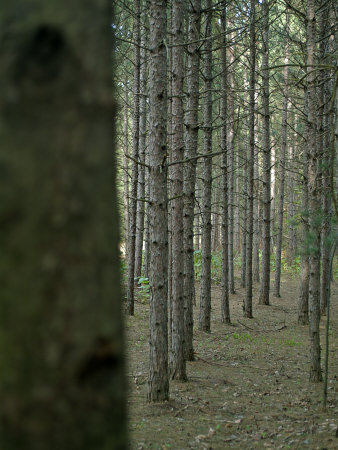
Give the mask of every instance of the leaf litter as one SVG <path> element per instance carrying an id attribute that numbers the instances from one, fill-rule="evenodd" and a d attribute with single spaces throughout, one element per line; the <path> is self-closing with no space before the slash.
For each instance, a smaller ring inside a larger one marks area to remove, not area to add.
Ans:
<path id="1" fill-rule="evenodd" d="M 135 316 L 127 319 L 127 349 L 129 390 L 128 407 L 129 408 L 130 449 L 263 449 L 338 449 L 337 427 L 338 423 L 338 369 L 336 349 L 338 344 L 338 311 L 336 282 L 332 287 L 332 307 L 330 333 L 330 362 L 328 388 L 328 406 L 326 412 L 322 410 L 323 383 L 313 384 L 308 381 L 308 359 L 309 349 L 308 328 L 297 324 L 298 279 L 290 277 L 283 277 L 281 290 L 282 298 L 278 299 L 271 296 L 271 306 L 258 305 L 258 285 L 255 286 L 253 305 L 254 320 L 242 318 L 242 305 L 244 290 L 240 288 L 230 298 L 232 325 L 220 323 L 220 286 L 212 286 L 212 316 L 211 333 L 203 333 L 196 329 L 194 337 L 195 361 L 187 363 L 188 382 L 170 381 L 170 401 L 159 404 L 146 403 L 148 359 L 148 304 L 135 303 Z M 324 338 L 325 326 L 321 326 L 322 358 L 324 354 Z M 195 309 L 195 324 L 198 324 L 198 297 Z"/>

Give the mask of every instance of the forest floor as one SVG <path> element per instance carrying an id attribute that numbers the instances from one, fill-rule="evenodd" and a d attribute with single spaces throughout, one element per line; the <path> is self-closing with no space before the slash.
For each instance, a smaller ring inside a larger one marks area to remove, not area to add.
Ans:
<path id="1" fill-rule="evenodd" d="M 338 449 L 337 425 L 338 421 L 338 325 L 337 282 L 333 283 L 330 334 L 330 352 L 327 411 L 322 409 L 323 383 L 316 384 L 308 382 L 309 366 L 309 348 L 308 327 L 297 325 L 298 277 L 288 275 L 282 277 L 281 290 L 282 297 L 278 299 L 271 296 L 271 306 L 258 306 L 258 284 L 254 288 L 253 319 L 244 319 L 242 313 L 244 290 L 237 287 L 237 293 L 230 296 L 232 326 L 223 324 L 220 319 L 220 287 L 212 286 L 212 321 L 210 334 L 195 330 L 194 345 L 197 360 L 187 363 L 188 382 L 170 381 L 170 401 L 159 404 L 148 404 L 146 400 L 148 361 L 148 322 L 149 304 L 137 302 L 135 306 L 135 316 L 126 318 L 128 365 L 129 395 L 128 401 L 130 438 L 131 449 L 258 449 Z M 321 325 L 322 358 L 324 361 L 326 318 L 322 318 Z M 195 324 L 198 324 L 199 301 L 197 284 L 196 291 Z"/>

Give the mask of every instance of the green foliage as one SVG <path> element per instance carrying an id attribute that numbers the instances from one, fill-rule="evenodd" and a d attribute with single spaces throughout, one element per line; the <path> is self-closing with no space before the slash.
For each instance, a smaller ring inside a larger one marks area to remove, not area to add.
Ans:
<path id="1" fill-rule="evenodd" d="M 138 295 L 142 303 L 146 303 L 149 299 L 149 279 L 146 277 L 141 277 L 143 276 L 136 278 L 138 286 Z"/>
<path id="2" fill-rule="evenodd" d="M 212 252 L 211 265 L 211 278 L 216 284 L 220 284 L 221 283 L 222 275 L 222 257 L 221 252 L 214 252 L 213 254 Z"/>
<path id="3" fill-rule="evenodd" d="M 256 342 L 256 338 L 252 337 L 247 331 L 247 333 L 239 334 L 235 332 L 232 335 L 232 336 L 235 340 L 239 340 L 243 342 Z"/>
<path id="4" fill-rule="evenodd" d="M 299 274 L 300 272 L 300 266 L 301 262 L 300 259 L 300 255 L 296 256 L 290 265 L 286 257 L 282 253 L 281 260 L 281 269 L 283 273 L 287 273 L 292 275 Z M 271 253 L 270 258 L 271 271 L 275 271 L 276 269 L 276 264 L 275 253 Z"/>
<path id="5" fill-rule="evenodd" d="M 195 276 L 196 280 L 198 280 L 200 279 L 201 271 L 201 250 L 197 250 L 195 251 L 194 252 L 194 262 Z"/>
<path id="6" fill-rule="evenodd" d="M 301 342 L 297 342 L 293 339 L 295 338 L 291 338 L 292 339 L 285 340 L 284 343 L 286 346 L 292 347 L 299 346 L 301 345 Z"/>

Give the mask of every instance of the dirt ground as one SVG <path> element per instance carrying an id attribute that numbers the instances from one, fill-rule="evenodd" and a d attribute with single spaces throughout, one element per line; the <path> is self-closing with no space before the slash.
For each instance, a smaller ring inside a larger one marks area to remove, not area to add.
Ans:
<path id="1" fill-rule="evenodd" d="M 129 397 L 128 401 L 129 413 L 130 449 L 265 449 L 338 449 L 337 427 L 338 423 L 338 323 L 337 282 L 333 283 L 330 334 L 330 352 L 327 411 L 322 409 L 323 383 L 315 384 L 308 381 L 309 365 L 308 356 L 309 350 L 308 327 L 297 325 L 298 277 L 282 277 L 281 291 L 282 299 L 271 298 L 271 306 L 257 305 L 258 285 L 255 285 L 253 311 L 254 319 L 246 319 L 242 317 L 243 288 L 238 288 L 236 294 L 230 296 L 231 315 L 232 325 L 222 324 L 220 318 L 220 287 L 212 286 L 212 330 L 210 334 L 195 331 L 194 345 L 197 361 L 187 363 L 188 382 L 170 381 L 170 402 L 153 405 L 146 402 L 148 360 L 148 304 L 136 303 L 135 316 L 126 318 L 128 363 Z M 325 344 L 324 334 L 326 317 L 321 323 L 322 358 L 324 362 Z M 199 301 L 195 309 L 195 324 L 198 324 Z M 197 295 L 200 288 L 196 285 Z"/>

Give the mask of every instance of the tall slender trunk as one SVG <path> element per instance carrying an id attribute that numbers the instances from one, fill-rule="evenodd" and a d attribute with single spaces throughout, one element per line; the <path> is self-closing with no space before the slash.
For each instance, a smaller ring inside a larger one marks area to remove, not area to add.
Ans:
<path id="1" fill-rule="evenodd" d="M 308 153 L 307 149 L 308 145 L 307 143 L 308 139 L 307 135 L 307 131 L 305 131 L 306 136 L 305 139 L 305 147 L 303 157 L 303 169 L 302 192 L 302 238 L 301 261 L 301 267 L 300 290 L 298 304 L 298 324 L 304 325 L 309 323 L 309 319 L 308 315 L 309 309 L 309 257 L 306 248 L 306 242 L 309 232 L 308 209 L 309 205 L 308 184 Z"/>
<path id="2" fill-rule="evenodd" d="M 199 208 L 195 206 L 194 210 L 195 218 L 194 225 L 195 229 L 194 234 L 194 249 L 196 250 L 200 250 L 200 213 Z"/>
<path id="3" fill-rule="evenodd" d="M 200 304 L 199 329 L 205 331 L 210 332 L 211 294 L 211 204 L 212 182 L 212 158 L 207 156 L 204 160 L 202 194 L 202 216 L 201 267 Z M 206 21 L 205 36 L 206 40 L 204 46 L 205 55 L 204 64 L 205 93 L 204 102 L 204 153 L 212 153 L 212 40 L 210 39 L 212 31 L 212 0 L 206 0 Z"/>
<path id="4" fill-rule="evenodd" d="M 149 26 L 150 30 L 149 43 L 150 50 L 149 73 L 149 103 L 150 107 L 149 114 L 150 127 L 149 146 L 149 161 L 150 205 L 149 209 L 150 217 L 150 268 L 149 275 L 150 297 L 150 306 L 149 345 L 150 349 L 148 387 L 148 401 L 154 402 L 168 400 L 169 394 L 168 369 L 168 303 L 167 299 L 168 293 L 168 226 L 167 203 L 167 101 L 167 70 L 166 35 L 166 0 L 149 0 Z"/>
<path id="5" fill-rule="evenodd" d="M 171 32 L 167 34 L 168 46 L 168 74 L 167 79 L 168 87 L 168 102 L 167 133 L 168 157 L 169 165 L 172 161 L 172 150 L 173 146 L 172 140 L 173 136 L 172 131 L 172 121 L 173 117 L 172 113 L 173 97 L 172 93 L 173 79 L 172 65 L 173 49 L 172 42 L 173 36 Z M 169 340 L 169 352 L 171 349 L 172 318 L 172 282 L 173 280 L 172 273 L 172 215 L 171 205 L 169 202 L 168 207 L 168 298 L 169 334 L 168 338 Z M 167 181 L 168 199 L 172 199 L 172 173 L 173 169 L 171 165 L 168 168 Z M 171 1 L 168 5 L 167 18 L 169 21 L 168 27 L 171 31 L 173 24 L 173 4 Z"/>
<path id="6" fill-rule="evenodd" d="M 307 122 L 308 128 L 308 151 L 309 159 L 308 176 L 309 198 L 309 228 L 310 234 L 308 238 L 311 249 L 309 259 L 310 270 L 309 285 L 309 323 L 310 345 L 310 381 L 318 382 L 322 380 L 321 366 L 320 361 L 320 336 L 319 332 L 320 314 L 320 298 L 319 294 L 320 280 L 320 230 L 321 222 L 320 199 L 320 189 L 318 175 L 318 149 L 316 135 L 316 77 L 315 68 L 316 34 L 315 0 L 307 0 L 307 78 L 308 112 Z"/>
<path id="7" fill-rule="evenodd" d="M 185 164 L 184 169 L 184 280 L 184 312 L 185 356 L 188 361 L 194 360 L 193 337 L 193 305 L 195 301 L 194 270 L 194 217 L 195 195 L 196 171 L 196 158 Z M 199 73 L 200 63 L 199 46 L 198 42 L 200 34 L 201 8 L 201 0 L 192 0 L 190 4 L 189 14 L 188 35 L 187 84 L 186 127 L 186 146 L 185 155 L 186 159 L 196 157 L 198 145 L 198 116 L 199 94 Z"/>
<path id="8" fill-rule="evenodd" d="M 171 356 L 170 367 L 172 379 L 187 380 L 186 369 L 185 350 L 184 327 L 184 299 L 183 295 L 184 279 L 183 212 L 184 201 L 183 200 L 183 164 L 174 164 L 172 172 L 172 192 L 173 200 L 171 201 L 172 219 L 172 321 L 171 344 Z M 172 34 L 173 36 L 172 63 L 172 158 L 173 162 L 181 161 L 184 155 L 183 104 L 183 77 L 184 73 L 183 22 L 184 15 L 183 0 L 173 0 L 172 8 Z"/>
<path id="9" fill-rule="evenodd" d="M 241 287 L 246 287 L 246 261 L 247 239 L 247 222 L 248 200 L 248 195 L 247 191 L 248 185 L 248 162 L 247 158 L 248 134 L 248 130 L 249 126 L 247 117 L 245 118 L 244 127 L 244 137 L 240 148 L 241 150 L 243 163 L 242 172 L 242 197 L 241 220 L 242 235 L 241 250 Z M 245 70 L 244 77 L 244 104 L 245 106 L 249 103 L 247 97 L 248 87 L 247 73 Z"/>
<path id="10" fill-rule="evenodd" d="M 146 147 L 147 123 L 147 100 L 146 96 L 147 80 L 146 76 L 147 72 L 146 45 L 146 31 L 144 23 L 141 28 L 140 70 L 140 90 L 139 94 L 140 98 L 139 102 L 140 102 L 139 141 L 139 157 L 141 164 L 138 171 L 138 192 L 137 196 L 138 200 L 137 205 L 136 232 L 135 255 L 135 271 L 134 278 L 142 276 L 142 261 L 143 255 L 144 233 L 145 207 L 145 167 L 143 164 L 145 163 Z M 146 19 L 145 14 L 143 11 L 142 16 L 143 23 Z"/>
<path id="11" fill-rule="evenodd" d="M 222 249 L 222 275 L 221 298 L 221 314 L 222 322 L 230 323 L 229 290 L 229 246 L 228 217 L 229 208 L 228 207 L 229 198 L 228 193 L 228 153 L 227 126 L 226 121 L 228 102 L 228 66 L 226 44 L 227 46 L 226 31 L 227 27 L 226 12 L 226 8 L 224 5 L 221 18 L 222 22 L 222 30 L 224 33 L 221 44 L 221 69 L 222 73 L 221 78 L 221 99 L 220 112 L 222 124 L 221 131 L 221 138 L 222 164 Z"/>
<path id="12" fill-rule="evenodd" d="M 330 288 L 330 214 L 331 207 L 330 202 L 331 183 L 329 169 L 331 164 L 330 151 L 330 119 L 328 107 L 332 93 L 332 81 L 325 79 L 327 75 L 323 71 L 320 81 L 322 88 L 320 101 L 322 102 L 322 120 L 320 130 L 323 146 L 322 163 L 321 208 L 322 206 L 323 221 L 321 231 L 321 266 L 320 289 L 320 309 L 322 315 L 326 314 L 328 299 Z M 332 9 L 329 5 L 321 11 L 320 42 L 320 53 L 321 63 L 325 63 L 326 53 L 334 50 L 332 47 L 331 39 L 325 39 L 331 19 L 331 13 Z"/>
<path id="13" fill-rule="evenodd" d="M 125 89 L 124 94 L 123 117 L 123 180 L 124 194 L 123 192 L 124 206 L 124 231 L 125 253 L 125 258 L 128 262 L 128 246 L 129 238 L 128 240 L 129 230 L 129 162 L 127 156 L 129 152 L 129 109 L 128 86 L 127 79 L 126 77 L 124 87 Z"/>
<path id="14" fill-rule="evenodd" d="M 289 224 L 288 235 L 288 264 L 291 265 L 295 259 L 297 248 L 297 229 L 295 224 L 296 206 L 296 201 L 295 188 L 297 180 L 294 172 L 289 172 L 289 175 L 287 179 L 288 185 L 287 189 L 288 197 L 288 220 Z M 290 142 L 289 146 L 288 157 L 289 162 L 288 164 L 291 169 L 294 167 L 293 162 L 295 158 L 297 141 L 297 134 L 293 132 L 294 139 Z M 297 124 L 294 118 L 294 113 L 292 121 L 296 130 Z"/>
<path id="15" fill-rule="evenodd" d="M 135 44 L 134 49 L 134 77 L 133 96 L 134 100 L 133 123 L 133 160 L 131 164 L 132 168 L 132 173 L 129 205 L 130 211 L 128 246 L 128 270 L 127 293 L 127 311 L 129 315 L 134 315 L 134 305 L 135 261 L 136 233 L 137 205 L 138 171 L 138 166 L 137 162 L 139 157 L 139 133 L 140 111 L 140 25 L 140 0 L 135 0 L 134 39 Z"/>
<path id="16" fill-rule="evenodd" d="M 243 197 L 242 206 L 242 232 L 241 253 L 241 287 L 246 287 L 246 261 L 247 239 L 247 211 L 248 207 L 247 188 L 247 168 L 246 155 L 242 155 L 244 156 L 244 165 L 242 170 L 243 176 L 243 182 L 242 193 Z M 245 150 L 245 147 L 242 148 Z"/>
<path id="17" fill-rule="evenodd" d="M 276 182 L 276 146 L 272 137 L 271 162 L 271 191 L 272 195 L 271 204 L 271 224 L 270 228 L 271 244 L 271 251 L 273 253 L 276 240 L 275 241 L 276 233 L 275 229 L 276 215 L 276 199 L 278 195 L 278 185 Z"/>
<path id="18" fill-rule="evenodd" d="M 149 278 L 149 270 L 150 260 L 149 247 L 150 231 L 149 210 L 150 206 L 147 200 L 146 205 L 145 214 L 145 229 L 144 238 L 145 242 L 144 255 L 144 277 Z M 149 173 L 147 169 L 146 174 L 145 185 L 146 199 L 149 201 L 150 193 Z M 147 150 L 145 161 L 146 165 L 149 166 L 149 153 Z"/>
<path id="19" fill-rule="evenodd" d="M 280 297 L 281 260 L 282 247 L 283 229 L 284 207 L 284 197 L 285 175 L 285 167 L 287 144 L 287 131 L 288 109 L 288 80 L 289 68 L 288 64 L 289 60 L 289 42 L 288 38 L 289 30 L 289 13 L 287 9 L 286 16 L 286 32 L 285 55 L 284 62 L 285 60 L 284 75 L 283 97 L 282 106 L 282 120 L 281 141 L 279 167 L 279 196 L 278 201 L 277 224 L 276 254 L 275 263 L 274 297 Z"/>
<path id="20" fill-rule="evenodd" d="M 260 260 L 259 256 L 260 244 L 260 238 L 261 234 L 260 229 L 260 214 L 261 210 L 260 203 L 260 187 L 259 178 L 260 172 L 259 168 L 258 147 L 258 140 L 256 134 L 255 139 L 254 169 L 254 187 L 253 210 L 253 281 L 258 282 L 260 281 Z M 256 127 L 259 129 L 261 123 L 257 122 L 258 126 Z M 255 105 L 255 109 L 257 109 L 257 105 Z"/>
<path id="21" fill-rule="evenodd" d="M 255 6 L 255 0 L 250 0 L 250 73 L 249 86 L 250 90 L 249 97 L 249 135 L 248 160 L 248 196 L 247 243 L 246 268 L 246 293 L 244 303 L 244 316 L 252 319 L 252 290 L 253 286 L 252 279 L 252 261 L 253 239 L 253 210 L 254 188 L 254 165 L 255 143 L 255 84 L 256 40 L 255 23 L 256 19 Z"/>
<path id="22" fill-rule="evenodd" d="M 227 112 L 226 116 L 227 122 L 227 153 L 228 175 L 228 231 L 229 235 L 228 240 L 228 263 L 229 277 L 228 275 L 229 291 L 231 294 L 235 294 L 234 267 L 234 252 L 233 248 L 234 234 L 234 204 L 234 129 L 235 125 L 234 118 L 234 66 L 235 62 L 234 49 L 234 45 L 228 45 L 226 48 L 228 69 L 227 70 Z M 229 3 L 227 18 L 227 27 L 231 28 L 231 22 L 233 15 L 232 8 Z M 234 33 L 230 33 L 229 38 L 231 41 L 234 37 Z"/>
<path id="23" fill-rule="evenodd" d="M 241 237 L 240 228 L 240 178 L 239 174 L 240 162 L 240 157 L 238 148 L 237 147 L 236 158 L 236 165 L 237 175 L 235 181 L 235 185 L 234 206 L 235 210 L 234 215 L 234 251 L 237 258 L 240 253 L 240 235 Z"/>
<path id="24" fill-rule="evenodd" d="M 219 250 L 220 242 L 219 230 L 220 226 L 219 220 L 220 212 L 220 191 L 217 187 L 214 190 L 214 206 L 213 211 L 212 238 L 212 250 L 213 252 L 217 252 Z"/>
<path id="25" fill-rule="evenodd" d="M 263 199 L 263 214 L 262 259 L 261 284 L 259 302 L 260 304 L 269 305 L 270 275 L 270 253 L 271 199 L 271 154 L 270 131 L 270 112 L 269 103 L 270 99 L 269 80 L 269 0 L 263 0 L 263 48 L 262 61 L 263 93 L 262 97 L 263 127 L 263 191 L 262 195 Z"/>

